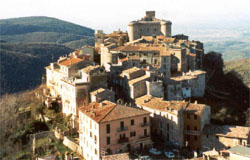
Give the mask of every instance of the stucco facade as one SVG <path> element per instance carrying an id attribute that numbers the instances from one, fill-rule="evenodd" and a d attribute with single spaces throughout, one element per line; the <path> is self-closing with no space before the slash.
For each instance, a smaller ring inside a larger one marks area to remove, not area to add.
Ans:
<path id="1" fill-rule="evenodd" d="M 151 146 L 150 129 L 149 114 L 151 113 L 135 108 L 133 108 L 113 103 L 109 101 L 104 101 L 100 103 L 93 103 L 80 109 L 79 119 L 80 129 L 80 145 L 83 149 L 83 156 L 85 159 L 96 160 L 101 159 L 102 156 L 111 154 L 127 152 L 131 150 L 140 149 Z"/>

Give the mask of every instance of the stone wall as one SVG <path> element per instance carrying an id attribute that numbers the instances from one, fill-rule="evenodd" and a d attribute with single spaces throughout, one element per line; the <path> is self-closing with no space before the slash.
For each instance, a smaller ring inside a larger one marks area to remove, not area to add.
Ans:
<path id="1" fill-rule="evenodd" d="M 163 82 L 161 81 L 156 81 L 152 82 L 146 81 L 147 91 L 147 95 L 150 95 L 155 97 L 159 97 L 159 98 L 163 97 Z"/>
<path id="2" fill-rule="evenodd" d="M 78 144 L 72 139 L 68 137 L 64 136 L 63 144 L 69 148 L 74 152 L 76 152 L 78 154 L 83 155 L 83 151 L 79 144 Z"/>

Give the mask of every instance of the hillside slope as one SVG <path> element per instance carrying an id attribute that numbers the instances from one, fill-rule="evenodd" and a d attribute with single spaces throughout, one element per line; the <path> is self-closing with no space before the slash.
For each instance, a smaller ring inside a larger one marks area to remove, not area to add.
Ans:
<path id="1" fill-rule="evenodd" d="M 1 79 L 0 88 L 0 95 L 7 93 L 12 93 L 34 88 L 36 86 L 41 84 L 42 76 L 45 72 L 44 67 L 48 65 L 50 62 L 55 61 L 61 56 L 69 53 L 75 49 L 79 48 L 84 45 L 94 45 L 94 30 L 89 28 L 54 18 L 46 17 L 24 17 L 20 18 L 4 19 L 0 20 L 0 27 L 1 25 L 0 34 L 0 75 Z"/>
<path id="2" fill-rule="evenodd" d="M 245 84 L 250 88 L 250 58 L 246 59 L 238 60 L 227 62 L 224 63 L 224 71 L 227 73 L 233 71 L 235 71 L 238 75 L 239 77 L 244 83 Z"/>
<path id="3" fill-rule="evenodd" d="M 59 56 L 67 54 L 73 50 L 62 45 L 53 44 L 47 43 L 0 43 L 1 47 L 0 54 L 0 62 L 1 60 L 0 66 L 1 70 L 0 95 L 7 93 L 12 93 L 34 88 L 42 82 L 42 76 L 45 72 L 44 67 L 48 65 L 51 61 L 55 61 Z"/>

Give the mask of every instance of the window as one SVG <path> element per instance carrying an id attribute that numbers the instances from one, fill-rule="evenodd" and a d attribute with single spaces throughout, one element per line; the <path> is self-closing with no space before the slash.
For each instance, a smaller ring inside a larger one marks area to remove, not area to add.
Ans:
<path id="1" fill-rule="evenodd" d="M 130 132 L 130 137 L 132 137 L 136 136 L 136 132 Z"/>
<path id="2" fill-rule="evenodd" d="M 187 140 L 190 140 L 190 135 L 188 135 L 187 138 Z"/>
<path id="3" fill-rule="evenodd" d="M 124 129 L 124 122 L 122 120 L 120 123 L 120 128 L 123 129 Z"/>
<path id="4" fill-rule="evenodd" d="M 107 124 L 106 127 L 106 133 L 110 133 L 110 124 Z"/>
<path id="5" fill-rule="evenodd" d="M 188 113 L 187 115 L 187 119 L 190 119 L 190 115 Z"/>
<path id="6" fill-rule="evenodd" d="M 121 139 L 125 138 L 125 134 L 120 134 L 120 139 Z"/>
<path id="7" fill-rule="evenodd" d="M 157 64 L 157 59 L 155 59 L 154 62 L 154 64 Z"/>
<path id="8" fill-rule="evenodd" d="M 197 140 L 198 139 L 197 136 L 194 136 L 194 139 Z"/>
<path id="9" fill-rule="evenodd" d="M 194 130 L 197 131 L 197 127 L 195 125 Z"/>
<path id="10" fill-rule="evenodd" d="M 92 132 L 90 132 L 90 136 L 92 139 Z"/>
<path id="11" fill-rule="evenodd" d="M 197 115 L 194 115 L 194 119 L 197 119 Z"/>
<path id="12" fill-rule="evenodd" d="M 216 139 L 219 139 L 218 135 L 217 137 L 216 135 Z"/>
<path id="13" fill-rule="evenodd" d="M 144 129 L 144 136 L 147 136 L 147 129 Z"/>
<path id="14" fill-rule="evenodd" d="M 110 137 L 107 137 L 106 141 L 108 146 L 110 143 Z"/>
<path id="15" fill-rule="evenodd" d="M 144 117 L 143 120 L 144 124 L 147 123 L 147 117 Z"/>
<path id="16" fill-rule="evenodd" d="M 209 135 L 206 135 L 206 138 L 209 138 Z"/>
<path id="17" fill-rule="evenodd" d="M 187 126 L 187 130 L 190 130 L 190 126 L 188 124 Z"/>
<path id="18" fill-rule="evenodd" d="M 131 126 L 135 125 L 134 124 L 134 120 L 132 118 L 131 122 Z"/>
<path id="19" fill-rule="evenodd" d="M 95 149 L 95 153 L 97 156 L 97 149 Z"/>
<path id="20" fill-rule="evenodd" d="M 97 142 L 97 138 L 95 134 L 94 139 L 96 145 Z"/>

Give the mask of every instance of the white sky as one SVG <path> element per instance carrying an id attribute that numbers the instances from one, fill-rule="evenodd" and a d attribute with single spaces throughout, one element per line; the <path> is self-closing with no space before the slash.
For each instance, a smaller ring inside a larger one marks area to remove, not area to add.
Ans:
<path id="1" fill-rule="evenodd" d="M 190 24 L 194 23 L 223 22 L 227 23 L 232 21 L 236 23 L 240 20 L 250 20 L 250 0 L 2 0 L 0 7 L 0 19 L 30 16 L 46 16 L 53 17 L 68 21 L 95 29 L 102 29 L 106 32 L 110 32 L 119 28 L 126 30 L 127 23 L 130 21 L 139 19 L 144 16 L 146 10 L 156 10 L 156 17 L 162 19 L 167 19 L 172 21 L 173 25 L 186 23 Z"/>

